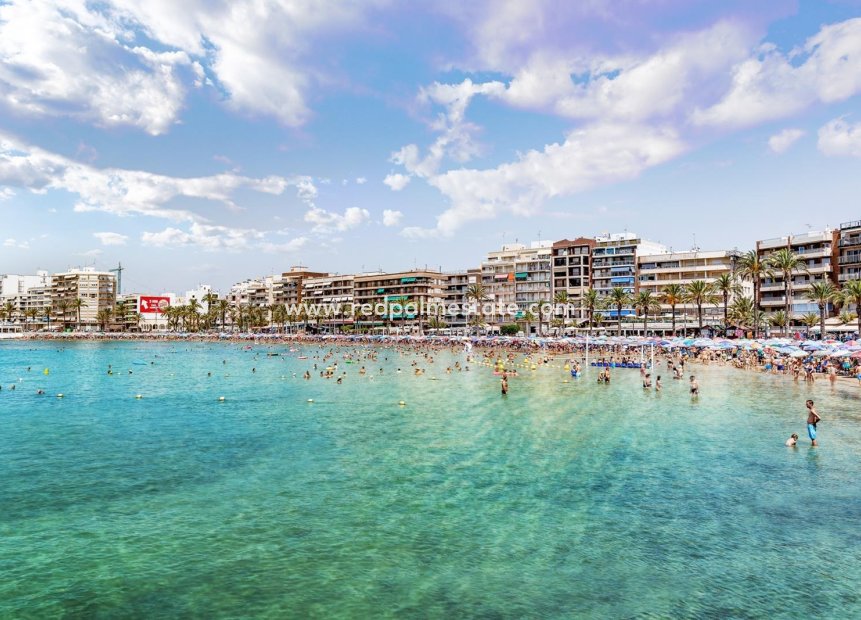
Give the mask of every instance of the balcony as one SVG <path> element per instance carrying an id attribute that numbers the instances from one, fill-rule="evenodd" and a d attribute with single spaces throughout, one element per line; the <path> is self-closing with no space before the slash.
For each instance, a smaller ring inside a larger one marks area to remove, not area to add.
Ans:
<path id="1" fill-rule="evenodd" d="M 846 264 L 861 264 L 861 253 L 856 254 L 851 254 L 841 255 L 839 258 L 839 264 L 843 265 Z"/>

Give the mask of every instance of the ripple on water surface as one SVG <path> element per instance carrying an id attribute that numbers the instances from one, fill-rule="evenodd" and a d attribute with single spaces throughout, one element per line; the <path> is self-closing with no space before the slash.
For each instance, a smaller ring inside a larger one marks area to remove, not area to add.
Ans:
<path id="1" fill-rule="evenodd" d="M 447 375 L 444 368 L 464 355 L 441 353 L 421 378 L 412 374 L 414 356 L 383 350 L 378 360 L 338 365 L 347 375 L 342 386 L 318 377 L 314 348 L 267 358 L 265 347 L 195 344 L 117 343 L 38 344 L 4 343 L 0 347 L 0 597 L 0 616 L 236 616 L 725 617 L 851 617 L 861 615 L 856 584 L 861 583 L 861 464 L 861 410 L 856 386 L 795 385 L 790 380 L 697 366 L 703 395 L 693 403 L 683 382 L 666 380 L 662 394 L 641 390 L 637 370 L 618 370 L 610 386 L 597 385 L 591 376 L 565 383 L 562 368 L 545 368 L 511 379 L 511 394 L 501 399 L 497 380 L 485 366 Z M 791 431 L 804 436 L 804 398 L 814 397 L 823 417 L 820 449 L 782 447 Z"/>

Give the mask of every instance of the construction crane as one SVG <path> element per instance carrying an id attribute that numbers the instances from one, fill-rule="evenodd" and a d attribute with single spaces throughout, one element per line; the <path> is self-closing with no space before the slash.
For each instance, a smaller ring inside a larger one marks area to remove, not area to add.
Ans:
<path id="1" fill-rule="evenodd" d="M 118 267 L 113 269 L 108 270 L 109 272 L 116 273 L 117 279 L 117 295 L 120 295 L 122 291 L 122 285 L 121 287 L 122 279 L 122 272 L 125 270 L 122 266 L 121 262 L 118 262 Z"/>

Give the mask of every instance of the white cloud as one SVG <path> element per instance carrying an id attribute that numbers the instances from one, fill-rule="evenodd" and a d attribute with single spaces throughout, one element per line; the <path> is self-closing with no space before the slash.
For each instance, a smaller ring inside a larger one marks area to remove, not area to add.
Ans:
<path id="1" fill-rule="evenodd" d="M 818 133 L 818 149 L 827 156 L 846 156 L 861 157 L 861 123 L 849 124 L 842 118 L 838 118 L 831 121 L 821 128 Z"/>
<path id="2" fill-rule="evenodd" d="M 386 176 L 383 181 L 385 185 L 389 186 L 392 191 L 401 191 L 409 184 L 411 180 L 410 176 L 398 173 L 391 173 Z"/>
<path id="3" fill-rule="evenodd" d="M 736 127 L 747 126 L 763 121 L 789 117 L 816 102 L 831 103 L 845 100 L 861 91 L 861 17 L 823 27 L 801 47 L 785 54 L 768 44 L 762 46 L 757 55 L 738 64 L 733 70 L 731 87 L 723 99 L 712 106 L 697 110 L 692 117 L 696 124 Z"/>
<path id="4" fill-rule="evenodd" d="M 806 133 L 802 129 L 788 128 L 770 137 L 768 141 L 769 148 L 774 152 L 780 154 L 785 152 L 799 139 Z"/>
<path id="5" fill-rule="evenodd" d="M 547 145 L 542 151 L 529 151 L 517 161 L 489 169 L 455 169 L 430 178 L 429 183 L 438 189 L 450 202 L 450 207 L 438 217 L 435 230 L 409 228 L 402 231 L 408 236 L 423 236 L 452 233 L 468 222 L 492 218 L 504 211 L 520 216 L 536 214 L 546 199 L 583 191 L 603 184 L 632 179 L 648 168 L 655 166 L 681 154 L 686 148 L 674 129 L 637 125 L 601 124 L 571 132 L 563 143 Z"/>
<path id="6" fill-rule="evenodd" d="M 8 187 L 0 187 L 0 201 L 8 200 L 15 196 L 15 191 Z"/>
<path id="7" fill-rule="evenodd" d="M 104 252 L 100 249 L 93 249 L 80 253 L 80 256 L 91 258 L 96 258 L 102 255 Z"/>
<path id="8" fill-rule="evenodd" d="M 143 245 L 159 247 L 169 247 L 192 246 L 209 251 L 238 251 L 248 249 L 258 242 L 263 241 L 264 233 L 251 229 L 232 228 L 224 226 L 204 224 L 193 222 L 186 231 L 171 226 L 159 232 L 143 232 L 141 239 Z"/>
<path id="9" fill-rule="evenodd" d="M 318 233 L 343 232 L 361 225 L 367 221 L 370 217 L 370 213 L 365 209 L 354 207 L 347 208 L 343 214 L 334 213 L 315 207 L 307 211 L 304 217 L 305 222 L 312 224 L 312 231 Z"/>
<path id="10" fill-rule="evenodd" d="M 389 210 L 387 209 L 383 211 L 383 217 L 382 221 L 384 226 L 389 227 L 393 227 L 399 225 L 403 217 L 403 212 L 396 210 Z"/>
<path id="11" fill-rule="evenodd" d="M 111 168 L 97 168 L 20 142 L 10 136 L 0 133 L 0 184 L 22 187 L 39 192 L 49 189 L 67 191 L 80 197 L 74 208 L 76 212 L 101 211 L 117 215 L 147 215 L 179 221 L 203 221 L 202 217 L 172 204 L 174 199 L 183 197 L 211 200 L 234 208 L 233 193 L 245 189 L 280 196 L 288 186 L 295 188 L 298 197 L 307 205 L 312 205 L 317 193 L 312 179 L 308 176 L 251 178 L 227 172 L 207 177 L 179 178 L 139 171 Z"/>
<path id="12" fill-rule="evenodd" d="M 362 185 L 366 183 L 367 181 L 368 180 L 364 177 L 357 177 L 355 180 L 356 184 Z"/>
<path id="13" fill-rule="evenodd" d="M 0 6 L 0 99 L 17 110 L 38 115 L 69 115 L 103 125 L 132 125 L 154 134 L 164 133 L 178 120 L 189 86 L 218 88 L 228 106 L 239 111 L 272 116 L 289 125 L 300 125 L 311 115 L 306 100 L 309 88 L 328 79 L 314 68 L 310 51 L 315 39 L 361 23 L 362 13 L 379 1 L 319 2 L 315 0 L 236 0 L 225 4 L 194 0 L 178 3 L 173 0 L 107 0 L 99 4 L 74 0 L 11 0 Z"/>
<path id="14" fill-rule="evenodd" d="M 105 246 L 120 246 L 125 245 L 128 239 L 128 236 L 112 232 L 97 232 L 92 234 Z"/>
<path id="15" fill-rule="evenodd" d="M 17 240 L 13 238 L 7 238 L 3 244 L 4 247 L 22 249 L 29 249 L 29 242 L 25 240 Z"/>

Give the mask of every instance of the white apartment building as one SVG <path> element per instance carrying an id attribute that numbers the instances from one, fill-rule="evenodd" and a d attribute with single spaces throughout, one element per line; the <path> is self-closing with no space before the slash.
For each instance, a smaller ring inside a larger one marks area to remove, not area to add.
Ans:
<path id="1" fill-rule="evenodd" d="M 71 306 L 78 298 L 83 302 L 80 309 L 80 324 L 83 329 L 94 329 L 99 327 L 97 315 L 100 310 L 107 309 L 114 310 L 116 298 L 116 278 L 113 272 L 98 271 L 91 267 L 79 269 L 72 269 L 66 272 L 53 274 L 51 285 L 52 304 L 55 314 L 62 323 L 68 325 L 78 323 L 78 311 Z M 63 312 L 58 310 L 64 300 L 68 308 Z"/>
<path id="2" fill-rule="evenodd" d="M 637 257 L 641 255 L 653 256 L 670 253 L 668 248 L 662 244 L 642 239 L 635 233 L 625 231 L 624 233 L 604 234 L 597 236 L 592 251 L 592 288 L 602 297 L 607 296 L 614 287 L 621 287 L 632 296 L 637 290 Z M 605 316 L 616 317 L 619 310 L 608 309 L 603 312 Z M 634 314 L 634 310 L 630 307 L 622 309 L 622 316 Z"/>
<path id="3" fill-rule="evenodd" d="M 528 247 L 523 244 L 507 244 L 497 251 L 489 252 L 486 259 L 481 266 L 481 282 L 486 289 L 491 301 L 501 307 L 516 305 L 517 309 L 515 316 L 498 316 L 492 318 L 496 321 L 510 321 L 522 318 L 529 307 L 536 307 L 540 302 L 552 302 L 552 241 L 531 242 Z M 537 309 L 532 312 L 537 315 Z"/>
<path id="4" fill-rule="evenodd" d="M 834 265 L 838 263 L 838 231 L 829 229 L 822 231 L 812 231 L 802 234 L 757 241 L 756 248 L 761 260 L 766 261 L 776 251 L 783 248 L 788 248 L 801 258 L 806 268 L 793 273 L 790 291 L 790 315 L 796 318 L 807 313 L 819 313 L 818 304 L 805 298 L 813 282 L 826 280 L 836 283 L 838 275 Z M 762 277 L 760 287 L 760 305 L 763 311 L 771 313 L 783 310 L 785 305 L 785 290 L 783 274 L 776 273 L 771 277 Z"/>
<path id="5" fill-rule="evenodd" d="M 671 284 L 686 286 L 697 280 L 713 283 L 716 279 L 725 274 L 734 275 L 741 253 L 735 250 L 702 251 L 697 249 L 689 251 L 638 256 L 638 283 L 639 291 L 650 291 L 656 298 L 660 299 L 664 287 Z M 685 303 L 676 306 L 677 326 L 693 326 L 697 324 L 695 304 Z M 722 323 L 723 317 L 722 300 L 719 306 L 710 305 L 703 307 L 704 325 Z M 743 295 L 752 296 L 752 282 L 738 282 Z M 661 304 L 662 312 L 667 317 L 671 311 L 671 305 Z M 727 300 L 732 303 L 734 295 Z"/>

